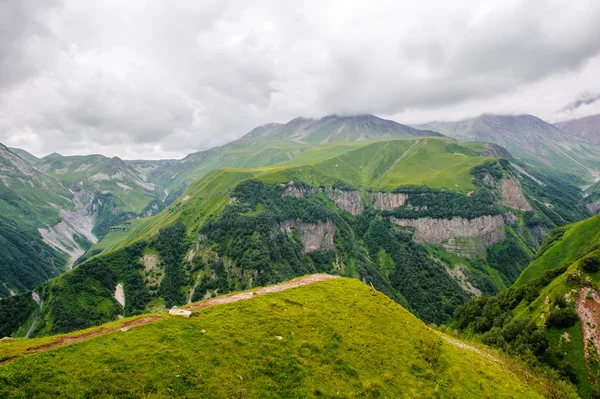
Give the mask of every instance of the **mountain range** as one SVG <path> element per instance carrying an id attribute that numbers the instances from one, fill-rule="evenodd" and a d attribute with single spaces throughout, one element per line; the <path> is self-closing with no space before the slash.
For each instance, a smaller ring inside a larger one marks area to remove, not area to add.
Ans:
<path id="1" fill-rule="evenodd" d="M 589 231 L 578 226 L 600 209 L 600 150 L 587 123 L 569 122 L 553 125 L 530 115 L 486 115 L 459 122 L 437 122 L 412 127 L 368 115 L 344 116 L 331 115 L 320 119 L 297 118 L 285 124 L 269 124 L 258 127 L 228 145 L 190 154 L 181 160 L 131 161 L 97 155 L 36 157 L 22 150 L 0 147 L 1 251 L 10 255 L 0 260 L 0 334 L 0 336 L 41 337 L 92 327 L 121 318 L 157 312 L 238 291 L 283 282 L 306 274 L 324 273 L 362 280 L 426 323 L 451 326 L 477 340 L 519 356 L 531 351 L 533 364 L 541 364 L 577 384 L 578 393 L 590 398 L 597 378 L 591 351 L 578 346 L 582 341 L 600 349 L 600 342 L 586 336 L 585 328 L 546 326 L 553 309 L 537 310 L 550 294 L 565 295 L 564 280 L 552 269 L 567 262 L 569 270 L 582 270 L 582 258 L 595 256 L 593 244 L 557 244 L 566 231 Z M 516 298 L 497 321 L 482 310 L 489 301 L 503 301 L 515 291 Z M 570 290 L 590 289 L 593 308 L 598 281 L 592 271 L 589 281 L 584 276 Z M 571 348 L 555 338 L 558 332 L 581 338 Z M 563 308 L 585 317 L 574 295 Z M 509 334 L 516 328 L 528 332 L 528 336 Z"/>

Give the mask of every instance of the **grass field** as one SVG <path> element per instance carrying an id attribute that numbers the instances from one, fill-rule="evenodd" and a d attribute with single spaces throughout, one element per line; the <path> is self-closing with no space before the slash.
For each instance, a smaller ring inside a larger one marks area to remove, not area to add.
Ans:
<path id="1" fill-rule="evenodd" d="M 0 366 L 0 397 L 153 397 L 237 397 L 252 398 L 283 397 L 373 397 L 541 398 L 548 394 L 551 383 L 535 376 L 517 364 L 508 364 L 495 352 L 444 339 L 444 335 L 431 329 L 383 294 L 373 292 L 370 287 L 354 279 L 336 279 L 235 303 L 209 308 L 194 314 L 190 319 L 170 317 L 124 331 L 119 330 L 78 343 L 40 352 Z M 23 355 L 31 348 L 49 343 L 51 337 L 31 340 L 11 340 L 0 343 L 0 359 Z"/>

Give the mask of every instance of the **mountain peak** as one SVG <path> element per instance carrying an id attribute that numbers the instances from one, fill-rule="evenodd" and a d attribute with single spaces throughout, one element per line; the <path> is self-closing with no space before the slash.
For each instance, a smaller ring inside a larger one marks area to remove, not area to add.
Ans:
<path id="1" fill-rule="evenodd" d="M 321 144 L 339 141 L 358 141 L 377 137 L 410 138 L 426 136 L 442 136 L 439 133 L 419 130 L 390 120 L 386 120 L 370 114 L 343 115 L 331 114 L 318 119 L 312 119 L 301 117 L 296 118 L 283 125 L 279 124 L 265 124 L 254 129 L 242 138 L 247 139 L 262 137 L 284 140 L 288 140 L 311 144 Z"/>

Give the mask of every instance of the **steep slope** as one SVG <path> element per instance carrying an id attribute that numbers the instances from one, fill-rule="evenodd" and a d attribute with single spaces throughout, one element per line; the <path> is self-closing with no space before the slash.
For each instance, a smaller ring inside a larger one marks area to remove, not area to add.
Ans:
<path id="1" fill-rule="evenodd" d="M 39 158 L 22 149 L 16 148 L 9 148 L 9 150 L 13 153 L 17 155 L 30 164 L 33 165 L 39 160 Z"/>
<path id="2" fill-rule="evenodd" d="M 482 342 L 527 356 L 535 355 L 540 361 L 551 365 L 577 384 L 580 395 L 585 398 L 600 396 L 600 302 L 600 215 L 589 219 L 556 229 L 548 235 L 536 257 L 524 271 L 512 288 L 496 297 L 478 299 L 457 311 L 457 326 L 473 333 L 482 334 Z"/>
<path id="3" fill-rule="evenodd" d="M 94 239 L 88 226 L 89 218 L 85 209 L 86 204 L 78 193 L 72 192 L 58 180 L 41 172 L 0 144 L 0 247 L 3 254 L 0 258 L 0 297 L 16 292 L 29 290 L 63 271 L 79 257 Z"/>
<path id="4" fill-rule="evenodd" d="M 475 348 L 432 330 L 386 296 L 372 291 L 370 287 L 356 280 L 334 279 L 282 292 L 253 297 L 246 301 L 204 309 L 188 318 L 169 316 L 135 327 L 135 321 L 122 321 L 103 328 L 117 330 L 103 334 L 102 329 L 90 330 L 86 341 L 46 351 L 43 346 L 52 346 L 52 340 L 9 340 L 0 343 L 0 360 L 26 353 L 30 355 L 0 366 L 0 395 L 4 397 L 35 396 L 97 396 L 220 397 L 446 397 L 477 398 L 484 397 L 511 398 L 576 397 L 571 388 L 560 381 L 544 379 L 484 348 Z"/>
<path id="5" fill-rule="evenodd" d="M 580 178 L 581 185 L 590 180 L 600 169 L 600 148 L 580 138 L 565 134 L 554 126 L 532 115 L 495 115 L 485 114 L 478 117 L 456 122 L 435 122 L 423 125 L 417 125 L 418 128 L 435 130 L 461 141 L 485 141 L 497 144 L 505 148 L 514 156 L 523 160 L 539 169 L 547 171 L 551 170 L 565 178 L 565 174 L 572 174 Z"/>
<path id="6" fill-rule="evenodd" d="M 126 220 L 139 215 L 147 216 L 158 213 L 162 208 L 162 200 L 167 194 L 148 179 L 148 163 L 137 165 L 136 169 L 117 157 L 108 158 L 101 155 L 73 156 L 49 155 L 39 160 L 36 164 L 37 168 L 71 185 L 73 190 L 81 191 L 91 198 L 92 210 L 96 216 L 92 232 L 99 237 L 103 237 L 108 231 L 111 226 L 120 224 Z"/>
<path id="7" fill-rule="evenodd" d="M 559 122 L 555 126 L 563 132 L 573 136 L 581 138 L 595 145 L 600 145 L 600 115 L 592 115 L 587 117 Z"/>

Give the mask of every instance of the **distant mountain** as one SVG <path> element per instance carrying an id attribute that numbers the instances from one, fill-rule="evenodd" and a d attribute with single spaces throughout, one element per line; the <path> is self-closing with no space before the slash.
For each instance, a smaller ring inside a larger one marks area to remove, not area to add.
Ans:
<path id="1" fill-rule="evenodd" d="M 124 161 L 117 157 L 108 158 L 102 155 L 66 156 L 52 154 L 38 160 L 35 166 L 40 170 L 86 192 L 92 199 L 97 217 L 94 227 L 94 234 L 98 237 L 103 237 L 111 226 L 118 225 L 126 220 L 139 216 L 148 216 L 156 213 L 162 209 L 162 201 L 167 195 L 165 191 L 157 185 L 150 181 L 149 175 L 156 168 L 165 166 L 169 162 L 137 161 L 130 163 Z"/>
<path id="2" fill-rule="evenodd" d="M 556 124 L 556 127 L 567 134 L 584 139 L 596 145 L 600 145 L 600 114 L 582 118 L 564 121 Z"/>
<path id="3" fill-rule="evenodd" d="M 241 138 L 244 139 L 263 137 L 291 140 L 303 143 L 320 144 L 343 141 L 349 142 L 375 138 L 411 138 L 429 136 L 442 136 L 437 132 L 421 130 L 389 120 L 382 119 L 372 115 L 358 115 L 346 116 L 331 115 L 318 119 L 296 118 L 285 124 L 270 124 L 259 126 Z"/>
<path id="4" fill-rule="evenodd" d="M 259 126 L 237 140 L 222 146 L 190 154 L 183 159 L 152 172 L 150 179 L 158 185 L 167 188 L 169 195 L 168 203 L 179 195 L 194 181 L 219 168 L 253 168 L 290 162 L 317 144 L 346 142 L 351 143 L 367 140 L 404 139 L 431 136 L 441 136 L 441 134 L 433 131 L 424 131 L 371 115 L 341 116 L 331 115 L 318 119 L 296 118 L 285 124 L 271 123 Z M 337 147 L 338 151 L 344 147 Z"/>
<path id="5" fill-rule="evenodd" d="M 75 189 L 71 190 L 59 180 L 38 170 L 0 143 L 0 254 L 0 297 L 30 289 L 67 269 L 95 240 L 91 230 L 93 216 L 89 212 L 89 198 Z"/>
<path id="6" fill-rule="evenodd" d="M 593 145 L 579 138 L 568 135 L 564 133 L 556 127 L 532 115 L 497 115 L 485 114 L 478 117 L 455 122 L 435 122 L 414 126 L 423 129 L 428 129 L 437 131 L 461 141 L 485 141 L 494 143 L 502 146 L 515 156 L 531 164 L 548 169 L 552 169 L 558 173 L 574 174 L 589 182 L 595 171 L 600 170 L 600 148 Z"/>
<path id="7" fill-rule="evenodd" d="M 12 148 L 12 147 L 8 149 L 13 153 L 17 155 L 32 165 L 34 165 L 39 159 L 39 158 L 22 149 L 16 148 Z"/>

